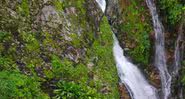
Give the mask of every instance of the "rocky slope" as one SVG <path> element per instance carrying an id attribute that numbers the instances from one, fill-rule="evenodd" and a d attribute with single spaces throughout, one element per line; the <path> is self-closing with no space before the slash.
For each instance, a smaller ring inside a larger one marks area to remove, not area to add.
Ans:
<path id="1" fill-rule="evenodd" d="M 38 87 L 42 93 L 44 93 L 46 97 L 57 97 L 61 96 L 54 91 L 60 88 L 57 83 L 63 81 L 73 85 L 79 85 L 88 91 L 88 97 L 94 98 L 93 97 L 105 99 L 129 99 L 128 93 L 123 85 L 119 83 L 117 72 L 112 52 L 113 41 L 112 38 L 112 31 L 116 34 L 122 47 L 123 48 L 128 59 L 138 66 L 145 75 L 149 82 L 160 91 L 160 78 L 157 70 L 154 66 L 154 29 L 153 31 L 151 16 L 144 0 L 106 0 L 107 6 L 105 14 L 103 14 L 95 0 L 13 0 L 1 0 L 0 5 L 0 76 L 5 70 L 11 73 L 17 72 L 21 75 L 37 78 L 35 81 L 41 84 Z M 169 2 L 166 0 L 155 0 L 160 17 L 165 27 L 165 39 L 168 69 L 173 72 L 174 62 L 175 43 L 179 34 L 184 35 L 185 23 L 183 19 L 184 17 L 184 0 L 173 0 Z M 184 70 L 185 62 L 185 54 L 181 54 L 182 59 L 181 63 L 182 65 L 179 74 L 173 77 L 172 92 L 171 97 L 175 99 L 181 95 L 176 95 L 184 89 L 185 75 L 185 68 Z M 181 47 L 181 53 L 184 53 L 184 39 L 180 39 L 179 44 Z M 20 98 L 25 97 L 17 94 L 7 97 Z M 5 78 L 0 78 L 0 84 L 2 80 Z M 0 85 L 0 90 L 4 88 Z M 37 97 L 33 95 L 33 98 Z"/>
<path id="2" fill-rule="evenodd" d="M 118 80 L 117 74 L 116 67 L 113 60 L 112 51 L 112 33 L 106 18 L 101 11 L 94 0 L 63 0 L 65 1 L 57 0 L 17 0 L 13 1 L 9 0 L 2 0 L 0 3 L 0 51 L 1 55 L 0 62 L 0 68 L 2 72 L 6 70 L 11 71 L 19 71 L 23 74 L 30 76 L 38 77 L 41 83 L 41 87 L 44 92 L 52 97 L 54 96 L 53 91 L 56 87 L 56 83 L 60 80 L 68 82 L 74 82 L 83 86 L 87 86 L 91 89 L 95 90 L 95 97 L 113 98 L 117 98 L 119 97 L 117 85 L 118 85 Z"/>

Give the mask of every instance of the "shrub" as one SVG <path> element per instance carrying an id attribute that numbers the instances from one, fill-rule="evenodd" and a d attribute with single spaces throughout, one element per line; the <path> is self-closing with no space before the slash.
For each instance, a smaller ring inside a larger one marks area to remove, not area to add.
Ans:
<path id="1" fill-rule="evenodd" d="M 45 71 L 46 76 L 49 78 L 62 78 L 68 80 L 72 80 L 76 82 L 80 82 L 82 83 L 86 82 L 87 78 L 88 79 L 87 75 L 88 71 L 86 66 L 85 65 L 81 63 L 75 64 L 71 61 L 65 58 L 61 59 L 58 56 L 54 55 L 53 54 L 51 62 L 52 68 L 52 72 L 50 71 Z"/>
<path id="2" fill-rule="evenodd" d="M 6 32 L 4 32 L 0 31 L 0 42 L 4 42 L 2 41 L 5 40 L 10 37 L 10 33 Z"/>
<path id="3" fill-rule="evenodd" d="M 19 11 L 21 15 L 25 16 L 29 16 L 30 11 L 29 7 L 29 3 L 28 5 L 29 1 L 27 0 L 22 0 L 21 4 L 20 5 L 19 7 L 18 5 L 18 13 Z"/>
<path id="4" fill-rule="evenodd" d="M 0 70 L 7 70 L 16 69 L 16 65 L 12 59 L 7 57 L 4 57 L 0 55 Z"/>
<path id="5" fill-rule="evenodd" d="M 182 17 L 182 13 L 184 9 L 183 4 L 182 4 L 177 0 L 160 0 L 159 3 L 160 8 L 162 12 L 166 15 L 167 15 L 167 20 L 168 22 L 166 23 L 175 24 L 180 21 L 180 20 Z"/>
<path id="6" fill-rule="evenodd" d="M 54 93 L 57 95 L 53 98 L 62 99 L 93 99 L 91 98 L 96 97 L 96 92 L 97 94 L 96 90 L 85 86 L 79 85 L 73 82 L 71 82 L 59 81 L 57 85 L 58 88 L 55 90 L 54 89 Z"/>
<path id="7" fill-rule="evenodd" d="M 40 89 L 40 83 L 36 81 L 36 80 L 31 77 L 26 76 L 26 75 L 21 74 L 17 72 L 1 71 L 0 74 L 0 95 L 1 99 L 18 99 L 22 98 L 21 99 L 25 98 L 30 99 L 47 99 L 47 96 L 42 93 Z"/>

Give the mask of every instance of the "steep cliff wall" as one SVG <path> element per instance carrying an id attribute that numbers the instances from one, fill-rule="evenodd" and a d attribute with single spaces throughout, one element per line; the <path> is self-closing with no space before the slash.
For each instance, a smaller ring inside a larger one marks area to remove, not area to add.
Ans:
<path id="1" fill-rule="evenodd" d="M 63 97 L 70 98 L 87 98 L 116 99 L 120 97 L 118 91 L 118 86 L 121 94 L 121 98 L 129 99 L 128 93 L 122 84 L 118 85 L 118 77 L 115 64 L 113 60 L 112 49 L 112 31 L 116 34 L 123 49 L 128 59 L 138 66 L 145 75 L 150 83 L 160 90 L 160 80 L 158 70 L 153 66 L 154 56 L 154 29 L 153 31 L 151 16 L 144 0 L 106 0 L 107 4 L 107 8 L 105 14 L 103 14 L 95 0 L 1 0 L 0 3 L 0 97 L 7 98 L 22 98 L 24 97 L 39 98 L 43 97 L 45 99 L 52 97 L 59 98 Z M 169 70 L 173 72 L 174 64 L 175 43 L 179 34 L 184 34 L 184 0 L 155 0 L 160 18 L 164 25 L 165 29 L 165 39 L 167 62 Z M 180 71 L 178 75 L 173 77 L 172 97 L 176 97 L 178 93 L 183 93 L 182 89 L 185 88 L 185 68 L 185 54 L 181 54 L 182 59 Z M 181 46 L 181 53 L 184 53 L 184 41 L 183 39 L 179 41 L 179 46 Z"/>
<path id="2" fill-rule="evenodd" d="M 38 78 L 36 82 L 39 82 L 41 86 L 37 86 L 42 89 L 40 90 L 51 97 L 57 97 L 76 98 L 70 95 L 70 91 L 79 92 L 83 88 L 81 97 L 111 98 L 118 98 L 119 96 L 117 86 L 118 83 L 116 67 L 113 60 L 112 51 L 112 32 L 106 19 L 94 0 L 32 0 L 33 1 L 27 0 L 0 0 L 0 67 L 1 72 L 6 71 L 12 72 L 13 71 L 17 71 L 22 74 L 32 77 Z M 68 91 L 56 92 L 54 90 L 62 90 L 63 87 L 71 87 L 72 89 Z M 10 94 L 10 97 L 17 98 L 25 97 L 15 93 L 15 96 Z M 57 82 L 64 82 L 62 86 L 58 85 Z M 76 86 L 79 85 L 81 89 L 75 90 Z M 32 97 L 38 98 L 33 92 Z"/>

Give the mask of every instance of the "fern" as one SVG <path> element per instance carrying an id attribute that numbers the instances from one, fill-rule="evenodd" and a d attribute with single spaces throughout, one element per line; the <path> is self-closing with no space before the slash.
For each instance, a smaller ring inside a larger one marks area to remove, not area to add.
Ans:
<path id="1" fill-rule="evenodd" d="M 16 98 L 14 99 L 22 98 L 31 99 L 35 98 L 37 99 L 37 98 L 41 99 L 45 97 L 45 95 L 41 92 L 40 87 L 40 83 L 36 81 L 36 80 L 31 77 L 29 77 L 25 75 L 21 74 L 17 72 L 2 71 L 1 73 L 0 71 L 0 97 L 3 99 Z"/>

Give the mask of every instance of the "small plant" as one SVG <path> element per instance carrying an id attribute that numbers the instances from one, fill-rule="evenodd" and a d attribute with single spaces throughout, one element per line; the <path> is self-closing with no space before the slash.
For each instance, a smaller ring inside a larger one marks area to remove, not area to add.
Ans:
<path id="1" fill-rule="evenodd" d="M 79 85 L 73 82 L 71 82 L 59 81 L 57 85 L 58 88 L 55 90 L 54 89 L 54 93 L 57 95 L 53 98 L 60 99 L 93 99 L 91 98 L 95 97 L 96 93 L 96 90 L 85 86 Z"/>
<path id="2" fill-rule="evenodd" d="M 16 65 L 12 59 L 8 57 L 5 57 L 0 55 L 0 70 L 9 70 L 16 69 Z"/>
<path id="3" fill-rule="evenodd" d="M 63 8 L 63 4 L 61 0 L 54 0 L 53 3 L 56 9 L 60 11 L 61 10 L 62 12 Z"/>
<path id="4" fill-rule="evenodd" d="M 19 11 L 21 15 L 25 16 L 29 16 L 30 12 L 29 5 L 29 1 L 27 0 L 22 0 L 21 4 L 20 5 L 19 7 L 18 5 L 18 11 Z"/>
<path id="5" fill-rule="evenodd" d="M 10 42 L 12 38 L 12 34 L 9 32 L 0 31 L 0 43 L 6 42 Z"/>

